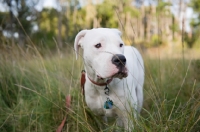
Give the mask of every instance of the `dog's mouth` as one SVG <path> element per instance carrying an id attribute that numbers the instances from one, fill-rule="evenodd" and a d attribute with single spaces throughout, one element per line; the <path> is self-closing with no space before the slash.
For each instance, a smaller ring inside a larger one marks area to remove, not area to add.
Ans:
<path id="1" fill-rule="evenodd" d="M 117 78 L 121 79 L 127 77 L 128 75 L 127 68 L 125 67 L 121 68 L 120 68 L 118 72 L 111 77 L 116 78 Z"/>
<path id="2" fill-rule="evenodd" d="M 100 80 L 108 79 L 115 78 L 120 78 L 118 79 L 126 78 L 128 75 L 127 68 L 126 67 L 117 68 L 120 69 L 115 73 L 108 77 L 105 77 L 105 78 L 99 75 L 97 75 L 97 78 Z"/>

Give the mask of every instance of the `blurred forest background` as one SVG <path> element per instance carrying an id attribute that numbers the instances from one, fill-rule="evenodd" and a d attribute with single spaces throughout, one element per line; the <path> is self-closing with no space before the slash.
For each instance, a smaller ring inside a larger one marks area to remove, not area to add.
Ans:
<path id="1" fill-rule="evenodd" d="M 175 46 L 181 48 L 184 42 L 185 47 L 198 49 L 200 46 L 200 0 L 125 0 L 54 0 L 55 7 L 49 7 L 41 5 L 41 0 L 0 0 L 1 9 L 0 10 L 0 47 L 3 48 L 15 45 L 22 47 L 26 47 L 31 43 L 39 47 L 45 47 L 51 49 L 58 47 L 61 49 L 67 45 L 65 44 L 72 44 L 77 33 L 81 30 L 99 27 L 118 28 L 123 32 L 124 41 L 129 45 L 136 45 L 138 44 L 144 49 L 161 46 L 173 48 Z M 187 11 L 188 9 L 192 10 L 190 19 L 187 18 Z"/>

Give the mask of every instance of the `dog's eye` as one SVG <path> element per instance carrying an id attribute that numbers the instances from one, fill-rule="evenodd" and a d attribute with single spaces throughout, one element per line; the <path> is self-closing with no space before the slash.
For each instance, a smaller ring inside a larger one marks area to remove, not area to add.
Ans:
<path id="1" fill-rule="evenodd" d="M 101 47 L 101 43 L 99 43 L 95 45 L 96 48 L 100 48 Z"/>
<path id="2" fill-rule="evenodd" d="M 121 42 L 119 46 L 122 47 L 123 47 L 123 44 Z"/>

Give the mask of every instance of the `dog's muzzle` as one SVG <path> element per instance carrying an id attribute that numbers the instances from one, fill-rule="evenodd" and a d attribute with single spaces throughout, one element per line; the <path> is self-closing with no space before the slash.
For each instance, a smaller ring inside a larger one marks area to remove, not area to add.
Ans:
<path id="1" fill-rule="evenodd" d="M 117 73 L 112 77 L 116 77 L 122 79 L 120 78 L 127 77 L 128 76 L 127 72 L 126 63 L 126 59 L 124 55 L 120 54 L 115 54 L 112 58 L 112 60 L 111 60 L 114 65 L 119 69 L 118 73 Z"/>

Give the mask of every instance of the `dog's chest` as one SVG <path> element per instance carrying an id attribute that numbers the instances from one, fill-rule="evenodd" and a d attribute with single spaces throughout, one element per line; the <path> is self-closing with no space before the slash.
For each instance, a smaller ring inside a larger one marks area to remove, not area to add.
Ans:
<path id="1" fill-rule="evenodd" d="M 95 97 L 90 98 L 86 98 L 86 102 L 88 107 L 95 113 L 99 115 L 110 117 L 116 116 L 115 110 L 116 108 L 115 104 L 111 107 L 113 108 L 107 109 L 104 107 L 105 105 L 106 100 L 107 102 L 107 97 L 101 96 L 100 95 Z M 110 98 L 113 102 L 114 100 Z"/>
<path id="2" fill-rule="evenodd" d="M 104 89 L 97 89 L 99 90 L 93 89 L 91 92 L 87 91 L 86 94 L 87 94 L 85 99 L 86 99 L 87 106 L 95 113 L 99 115 L 104 115 L 108 117 L 112 117 L 117 115 L 116 113 L 116 109 L 120 107 L 124 107 L 125 100 L 124 99 L 124 92 L 122 91 L 117 91 L 115 88 L 114 92 L 112 88 L 111 90 L 110 88 L 109 95 L 106 95 Z M 107 108 L 106 110 L 105 105 L 106 101 L 108 101 L 108 99 L 112 101 L 113 103 L 113 104 L 112 108 Z"/>

